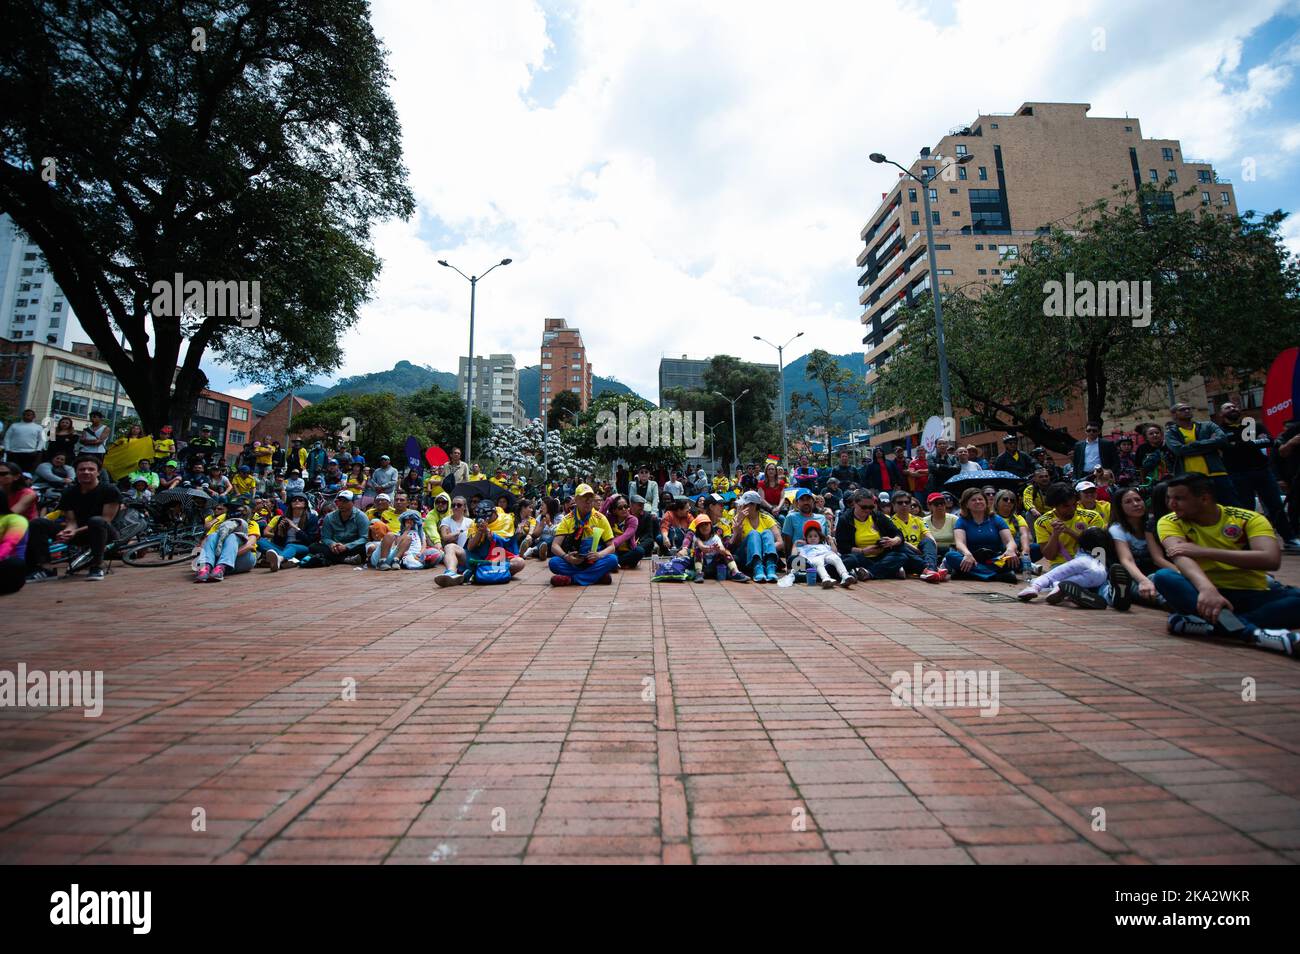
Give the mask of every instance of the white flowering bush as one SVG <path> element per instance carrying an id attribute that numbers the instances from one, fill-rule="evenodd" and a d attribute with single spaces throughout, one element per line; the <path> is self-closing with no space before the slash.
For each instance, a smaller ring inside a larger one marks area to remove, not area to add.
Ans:
<path id="1" fill-rule="evenodd" d="M 495 461 L 497 467 L 509 471 L 515 470 L 529 478 L 541 476 L 543 461 L 543 441 L 546 440 L 546 454 L 550 479 L 575 478 L 596 472 L 596 465 L 594 461 L 577 456 L 573 448 L 563 440 L 559 431 L 545 431 L 542 419 L 532 419 L 522 427 L 497 424 L 484 444 L 484 453 Z"/>

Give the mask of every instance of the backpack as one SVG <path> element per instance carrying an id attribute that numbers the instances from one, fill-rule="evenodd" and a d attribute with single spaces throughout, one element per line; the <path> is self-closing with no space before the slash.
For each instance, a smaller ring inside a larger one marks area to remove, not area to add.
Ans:
<path id="1" fill-rule="evenodd" d="M 694 579 L 693 566 L 688 558 L 677 556 L 662 560 L 655 559 L 652 564 L 651 582 L 686 582 Z"/>
<path id="2" fill-rule="evenodd" d="M 508 582 L 511 578 L 509 562 L 486 562 L 477 565 L 474 569 L 473 578 L 473 584 L 498 584 Z"/>

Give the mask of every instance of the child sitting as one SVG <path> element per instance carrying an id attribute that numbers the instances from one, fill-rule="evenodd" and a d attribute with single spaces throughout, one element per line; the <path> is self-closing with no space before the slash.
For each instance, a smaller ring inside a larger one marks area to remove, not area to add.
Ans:
<path id="1" fill-rule="evenodd" d="M 694 582 L 699 583 L 705 582 L 704 571 L 706 563 L 715 573 L 719 581 L 728 580 L 744 583 L 750 582 L 750 578 L 739 570 L 732 554 L 725 546 L 720 535 L 715 532 L 711 518 L 706 514 L 701 514 L 694 519 L 690 526 L 692 533 L 692 552 L 695 571 Z"/>
<path id="2" fill-rule="evenodd" d="M 1076 554 L 1070 561 L 1057 565 L 1032 581 L 1016 596 L 1025 603 L 1045 593 L 1046 602 L 1055 605 L 1067 599 L 1081 607 L 1091 609 L 1105 609 L 1108 603 L 1096 590 L 1107 584 L 1106 554 L 1112 552 L 1111 537 L 1106 530 L 1091 526 L 1080 535 Z"/>
<path id="3" fill-rule="evenodd" d="M 804 523 L 802 540 L 795 541 L 794 554 L 796 558 L 801 557 L 815 570 L 823 588 L 828 589 L 835 586 L 835 582 L 831 577 L 826 565 L 833 566 L 838 572 L 841 586 L 847 588 L 856 582 L 855 576 L 848 572 L 840 556 L 834 549 L 823 542 L 821 524 L 816 520 L 809 520 Z"/>

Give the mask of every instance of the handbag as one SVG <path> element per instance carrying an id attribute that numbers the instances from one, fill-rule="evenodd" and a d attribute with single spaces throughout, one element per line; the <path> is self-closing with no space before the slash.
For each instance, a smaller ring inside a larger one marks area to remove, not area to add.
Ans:
<path id="1" fill-rule="evenodd" d="M 474 585 L 483 584 L 498 584 L 508 582 L 511 578 L 509 562 L 490 562 L 478 564 L 474 569 L 473 580 Z"/>

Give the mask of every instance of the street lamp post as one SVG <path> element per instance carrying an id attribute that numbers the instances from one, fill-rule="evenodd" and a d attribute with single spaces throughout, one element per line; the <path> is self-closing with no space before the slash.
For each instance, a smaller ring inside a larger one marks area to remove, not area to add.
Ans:
<path id="1" fill-rule="evenodd" d="M 473 386 L 475 370 L 474 359 L 474 333 L 476 286 L 478 282 L 498 266 L 511 264 L 512 259 L 506 258 L 491 267 L 480 276 L 467 276 L 455 266 L 450 264 L 445 260 L 438 260 L 438 264 L 452 269 L 471 283 L 471 299 L 469 333 L 469 350 L 467 366 L 466 414 L 464 432 L 464 460 L 468 461 L 472 455 L 472 432 Z"/>
<path id="2" fill-rule="evenodd" d="M 733 399 L 728 397 L 720 392 L 714 391 L 715 395 L 722 397 L 730 403 L 731 407 L 731 425 L 733 440 L 733 466 L 739 462 L 735 421 L 735 404 L 751 390 L 747 389 Z"/>
<path id="3" fill-rule="evenodd" d="M 711 426 L 705 426 L 709 434 L 710 446 L 710 464 L 716 476 L 718 470 L 718 464 L 715 451 L 715 430 L 725 422 L 718 422 Z"/>
<path id="4" fill-rule="evenodd" d="M 782 458 L 788 466 L 788 458 L 786 412 L 786 403 L 784 393 L 783 364 L 783 349 L 805 333 L 801 331 L 795 335 L 783 345 L 776 345 L 759 336 L 753 335 L 754 339 L 768 344 L 778 350 L 778 359 L 779 373 L 778 378 L 781 409 L 782 445 Z"/>
<path id="5" fill-rule="evenodd" d="M 939 288 L 929 191 L 929 186 L 938 176 L 938 169 L 928 176 L 918 177 L 909 170 L 879 153 L 872 153 L 869 157 L 874 164 L 886 163 L 894 166 L 922 186 L 929 271 L 930 289 L 934 306 L 941 395 L 945 422 L 952 421 L 952 407 L 942 312 L 941 296 Z M 970 154 L 956 157 L 955 164 L 964 164 L 974 157 Z"/>

